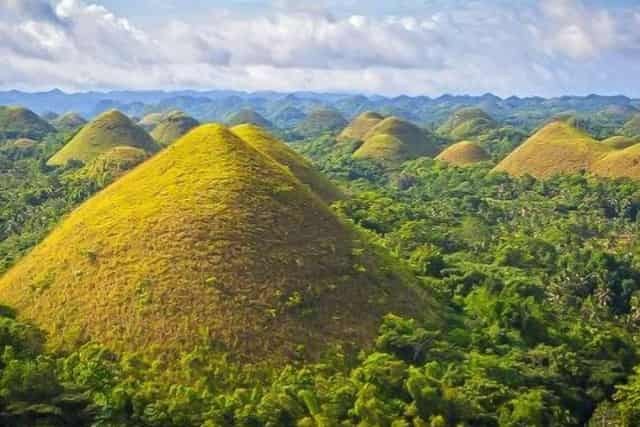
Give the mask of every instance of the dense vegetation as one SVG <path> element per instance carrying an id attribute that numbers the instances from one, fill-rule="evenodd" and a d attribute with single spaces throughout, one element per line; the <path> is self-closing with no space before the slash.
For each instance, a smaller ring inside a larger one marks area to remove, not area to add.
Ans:
<path id="1" fill-rule="evenodd" d="M 174 356 L 115 352 L 92 343 L 66 352 L 51 352 L 44 332 L 17 320 L 12 308 L 0 307 L 0 426 L 228 426 L 452 426 L 636 426 L 640 424 L 640 181 L 604 179 L 582 173 L 538 179 L 493 172 L 490 162 L 460 168 L 426 158 L 407 162 L 390 173 L 378 164 L 351 158 L 360 143 L 336 140 L 330 132 L 292 145 L 311 159 L 330 177 L 342 183 L 350 196 L 333 203 L 333 211 L 391 254 L 386 261 L 411 271 L 427 291 L 438 299 L 442 319 L 420 321 L 390 313 L 383 318 L 377 338 L 359 351 L 334 346 L 315 363 L 306 363 L 294 356 L 287 366 L 269 364 L 267 355 L 251 364 L 241 363 L 242 354 L 229 353 L 206 341 L 191 351 Z M 1 260 L 3 271 L 43 238 L 60 218 L 112 179 L 109 175 L 90 179 L 82 165 L 72 162 L 65 168 L 49 168 L 45 162 L 69 136 L 52 134 L 36 146 L 6 145 L 0 150 Z M 497 157 L 522 141 L 523 129 L 499 128 L 473 139 Z M 295 174 L 297 169 L 284 161 L 299 160 L 286 150 L 281 161 Z M 285 302 L 294 308 L 301 306 L 299 295 L 291 294 Z M 246 126 L 235 130 L 239 134 L 259 131 Z"/>

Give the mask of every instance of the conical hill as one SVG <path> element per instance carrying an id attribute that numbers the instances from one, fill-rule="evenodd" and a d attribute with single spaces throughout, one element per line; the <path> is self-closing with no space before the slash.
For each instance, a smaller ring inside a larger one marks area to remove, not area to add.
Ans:
<path id="1" fill-rule="evenodd" d="M 163 146 L 167 146 L 174 142 L 194 128 L 199 126 L 199 122 L 193 118 L 179 111 L 175 111 L 166 115 L 155 127 L 151 133 L 151 135 L 156 142 Z"/>
<path id="2" fill-rule="evenodd" d="M 465 166 L 477 163 L 491 160 L 491 157 L 478 143 L 469 141 L 462 141 L 449 147 L 436 157 L 436 159 L 458 166 Z"/>
<path id="3" fill-rule="evenodd" d="M 366 112 L 359 115 L 342 131 L 338 137 L 339 140 L 349 140 L 360 141 L 364 140 L 367 133 L 378 124 L 384 120 L 384 116 L 374 112 Z"/>
<path id="4" fill-rule="evenodd" d="M 396 269 L 362 242 L 358 233 L 340 221 L 319 198 L 282 166 L 220 125 L 204 125 L 194 130 L 93 197 L 71 214 L 40 244 L 0 280 L 0 302 L 17 308 L 22 318 L 31 320 L 50 333 L 52 348 L 75 346 L 86 341 L 98 342 L 118 350 L 150 350 L 157 347 L 170 354 L 190 349 L 206 340 L 227 348 L 235 358 L 255 361 L 289 359 L 298 355 L 312 359 L 333 343 L 367 345 L 375 336 L 382 315 L 391 312 L 406 316 L 424 317 L 426 298 Z"/>
<path id="5" fill-rule="evenodd" d="M 282 165 L 288 168 L 290 172 L 304 184 L 308 185 L 313 192 L 326 202 L 330 203 L 344 197 L 344 196 L 339 188 L 314 168 L 310 162 L 273 136 L 265 130 L 259 127 L 247 124 L 234 127 L 231 130 L 237 135 L 254 148 L 264 154 L 268 155 Z"/>
<path id="6" fill-rule="evenodd" d="M 80 161 L 87 163 L 113 148 L 120 146 L 127 146 L 142 149 L 152 154 L 160 148 L 145 131 L 131 121 L 128 117 L 116 110 L 112 110 L 101 115 L 85 126 L 59 151 L 48 161 L 48 165 L 61 166 L 72 160 Z"/>

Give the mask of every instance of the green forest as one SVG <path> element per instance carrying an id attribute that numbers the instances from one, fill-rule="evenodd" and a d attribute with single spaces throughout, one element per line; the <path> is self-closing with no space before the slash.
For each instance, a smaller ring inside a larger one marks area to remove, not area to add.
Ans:
<path id="1" fill-rule="evenodd" d="M 474 127 L 466 123 L 465 134 L 490 154 L 484 160 L 461 166 L 417 154 L 406 158 L 403 135 L 414 135 L 412 128 L 385 139 L 398 152 L 388 160 L 353 156 L 363 142 L 340 137 L 336 130 L 309 130 L 312 136 L 291 141 L 291 146 L 340 187 L 345 196 L 332 194 L 331 211 L 380 253 L 389 269 L 401 271 L 434 300 L 411 318 L 390 311 L 379 318 L 376 336 L 365 345 L 331 344 L 309 359 L 302 352 L 275 363 L 268 348 L 248 356 L 205 337 L 187 351 L 165 353 L 162 347 L 147 351 L 120 351 L 87 339 L 72 347 L 50 346 L 51 334 L 20 316 L 20 311 L 9 305 L 0 306 L 0 424 L 4 426 L 177 426 L 296 426 L 300 427 L 367 426 L 414 427 L 640 426 L 640 182 L 628 177 L 608 178 L 583 170 L 538 178 L 493 170 L 495 165 L 523 142 L 527 129 Z M 70 141 L 80 142 L 75 131 L 50 132 L 34 145 L 12 143 L 8 137 L 0 150 L 0 270 L 7 272 L 77 207 L 116 180 L 129 163 L 95 169 L 72 159 L 63 166 L 48 165 L 48 159 Z M 304 318 L 308 296 L 293 291 L 282 305 Z M 459 139 L 442 133 L 426 136 L 429 150 L 441 150 Z M 285 150 L 268 155 L 285 163 L 299 158 Z M 374 274 L 364 262 L 353 267 L 364 277 Z M 284 180 L 275 194 L 288 194 Z M 85 257 L 93 261 L 101 255 L 88 252 Z M 421 317 L 420 311 L 437 311 Z"/>

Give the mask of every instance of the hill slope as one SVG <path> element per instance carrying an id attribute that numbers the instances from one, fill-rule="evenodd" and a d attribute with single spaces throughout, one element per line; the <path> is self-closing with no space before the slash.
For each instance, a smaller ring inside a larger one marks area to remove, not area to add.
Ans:
<path id="1" fill-rule="evenodd" d="M 438 129 L 438 133 L 444 135 L 448 136 L 456 140 L 462 140 L 477 137 L 489 131 L 497 128 L 497 124 L 494 119 L 481 109 L 477 108 L 463 108 L 454 112 L 446 122 Z"/>
<path id="2" fill-rule="evenodd" d="M 344 197 L 342 193 L 336 186 L 313 167 L 310 162 L 283 143 L 261 128 L 251 125 L 240 125 L 231 129 L 234 133 L 254 148 L 262 153 L 267 155 L 282 165 L 288 168 L 290 172 L 304 184 L 308 185 L 313 192 L 326 202 L 330 203 Z"/>
<path id="3" fill-rule="evenodd" d="M 436 157 L 436 159 L 458 166 L 465 166 L 480 162 L 491 160 L 491 156 L 477 143 L 469 141 L 462 141 L 451 146 L 444 150 L 441 154 Z"/>
<path id="4" fill-rule="evenodd" d="M 0 139 L 11 139 L 26 138 L 39 140 L 48 134 L 56 131 L 53 126 L 30 110 L 19 107 L 0 107 Z"/>
<path id="5" fill-rule="evenodd" d="M 250 109 L 243 109 L 229 116 L 225 121 L 229 126 L 235 126 L 245 124 L 250 124 L 265 128 L 269 128 L 272 127 L 272 123 L 265 118 L 254 110 Z"/>
<path id="6" fill-rule="evenodd" d="M 438 151 L 437 141 L 435 136 L 411 123 L 407 122 L 396 117 L 389 117 L 378 124 L 365 134 L 365 141 L 353 155 L 354 159 L 366 159 L 379 162 L 389 166 L 396 166 L 405 161 L 424 156 L 434 156 Z"/>
<path id="7" fill-rule="evenodd" d="M 605 177 L 614 178 L 627 177 L 635 179 L 640 179 L 640 145 L 636 144 L 623 149 L 617 150 L 608 154 L 604 157 L 593 164 L 591 168 L 591 172 L 597 175 Z"/>
<path id="8" fill-rule="evenodd" d="M 639 143 L 640 141 L 640 137 L 613 136 L 602 141 L 602 143 L 613 148 L 618 149 L 624 149 Z"/>
<path id="9" fill-rule="evenodd" d="M 79 173 L 101 182 L 105 182 L 113 180 L 123 175 L 130 170 L 147 159 L 150 154 L 141 149 L 128 146 L 121 147 L 115 147 L 102 154 L 79 171 Z"/>
<path id="10" fill-rule="evenodd" d="M 635 114 L 626 122 L 620 132 L 621 135 L 629 137 L 636 137 L 640 136 L 640 114 Z"/>
<path id="11" fill-rule="evenodd" d="M 390 312 L 412 316 L 425 314 L 422 294 L 407 284 L 393 268 L 359 243 L 359 236 L 335 217 L 325 204 L 281 166 L 220 125 L 203 125 L 120 179 L 69 215 L 48 237 L 0 280 L 0 302 L 16 307 L 22 318 L 30 319 L 50 333 L 53 348 L 77 345 L 89 339 L 119 350 L 137 350 L 161 347 L 163 354 L 191 348 L 204 340 L 222 344 L 241 360 L 284 360 L 300 353 L 312 359 L 331 342 L 366 344 L 375 336 L 381 315 Z"/>
<path id="12" fill-rule="evenodd" d="M 199 126 L 199 122 L 191 117 L 179 111 L 175 111 L 168 114 L 156 125 L 151 133 L 152 138 L 162 146 L 167 146 L 174 142 L 194 128 Z"/>
<path id="13" fill-rule="evenodd" d="M 541 178 L 558 174 L 578 172 L 582 170 L 589 170 L 592 164 L 613 150 L 612 148 L 594 139 L 586 133 L 573 127 L 569 124 L 561 121 L 554 121 L 541 129 L 504 159 L 494 170 L 503 171 L 515 176 L 519 176 L 527 174 Z"/>
<path id="14" fill-rule="evenodd" d="M 295 129 L 295 132 L 300 135 L 306 137 L 318 136 L 324 133 L 331 132 L 336 132 L 344 128 L 348 123 L 342 115 L 338 111 L 329 109 L 316 109 L 309 113 L 302 122 L 298 124 Z"/>
<path id="15" fill-rule="evenodd" d="M 87 163 L 113 148 L 120 146 L 127 146 L 142 149 L 150 153 L 158 150 L 158 146 L 144 130 L 136 125 L 125 115 L 115 110 L 112 110 L 101 115 L 83 128 L 59 151 L 48 161 L 49 165 L 57 166 L 66 164 L 69 160 L 75 160 Z"/>
<path id="16" fill-rule="evenodd" d="M 340 134 L 338 137 L 339 140 L 353 140 L 360 141 L 364 140 L 367 133 L 379 123 L 384 120 L 384 116 L 374 112 L 365 112 L 356 117 Z"/>
<path id="17" fill-rule="evenodd" d="M 87 122 L 83 117 L 76 113 L 70 112 L 58 117 L 51 122 L 56 129 L 69 132 L 74 131 L 85 125 Z"/>

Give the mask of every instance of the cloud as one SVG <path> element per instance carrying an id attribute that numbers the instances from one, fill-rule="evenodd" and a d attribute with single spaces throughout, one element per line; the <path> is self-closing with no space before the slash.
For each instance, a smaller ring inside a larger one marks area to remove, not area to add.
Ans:
<path id="1" fill-rule="evenodd" d="M 378 92 L 389 94 L 430 94 L 492 91 L 499 94 L 551 94 L 592 91 L 640 91 L 633 77 L 639 69 L 640 9 L 613 11 L 602 7 L 588 6 L 578 0 L 542 0 L 527 6 L 494 0 L 494 8 L 475 0 L 451 2 L 451 7 L 440 7 L 436 13 L 415 14 L 411 16 L 332 15 L 327 12 L 327 1 L 318 1 L 313 8 L 300 8 L 298 2 L 280 0 L 269 15 L 248 16 L 217 9 L 201 23 L 170 19 L 163 25 L 143 29 L 99 4 L 78 0 L 0 0 L 0 80 L 4 86 L 39 89 L 57 86 L 70 89 L 117 88 L 224 88 L 293 90 L 298 89 Z"/>

